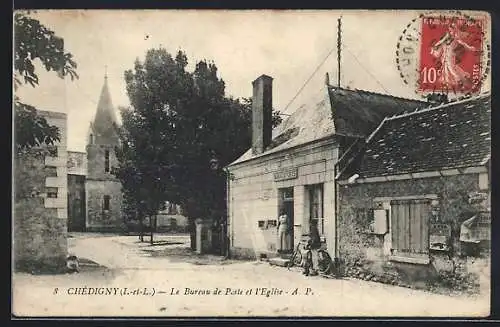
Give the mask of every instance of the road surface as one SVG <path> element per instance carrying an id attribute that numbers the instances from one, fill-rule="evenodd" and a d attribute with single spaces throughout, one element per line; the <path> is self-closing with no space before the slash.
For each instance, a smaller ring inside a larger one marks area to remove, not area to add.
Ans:
<path id="1" fill-rule="evenodd" d="M 13 277 L 13 313 L 22 316 L 174 316 L 229 316 L 233 317 L 250 316 L 364 317 L 369 316 L 483 317 L 489 315 L 489 294 L 483 294 L 479 297 L 453 297 L 382 284 L 351 279 L 341 280 L 302 276 L 299 272 L 272 266 L 265 262 L 225 261 L 217 257 L 192 255 L 187 249 L 189 238 L 185 236 L 170 236 L 160 239 L 170 244 L 151 246 L 145 243 L 138 243 L 137 236 L 103 236 L 88 234 L 77 234 L 69 240 L 70 252 L 98 263 L 107 268 L 82 266 L 82 271 L 77 274 L 38 276 L 16 273 Z"/>

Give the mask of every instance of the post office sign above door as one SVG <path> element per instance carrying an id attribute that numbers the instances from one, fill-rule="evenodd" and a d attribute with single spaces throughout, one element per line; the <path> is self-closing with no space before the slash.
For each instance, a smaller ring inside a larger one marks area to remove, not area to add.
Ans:
<path id="1" fill-rule="evenodd" d="M 274 180 L 277 181 L 287 180 L 292 179 L 296 179 L 298 176 L 298 169 L 297 167 L 293 167 L 291 168 L 284 168 L 274 172 Z"/>

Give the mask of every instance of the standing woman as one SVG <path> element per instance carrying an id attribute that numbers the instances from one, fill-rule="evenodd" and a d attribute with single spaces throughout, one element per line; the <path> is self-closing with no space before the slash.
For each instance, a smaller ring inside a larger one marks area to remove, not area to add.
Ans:
<path id="1" fill-rule="evenodd" d="M 288 239 L 287 235 L 288 231 L 288 217 L 283 208 L 280 211 L 280 215 L 278 219 L 278 237 L 279 247 L 278 252 L 282 252 L 286 250 L 288 250 Z"/>

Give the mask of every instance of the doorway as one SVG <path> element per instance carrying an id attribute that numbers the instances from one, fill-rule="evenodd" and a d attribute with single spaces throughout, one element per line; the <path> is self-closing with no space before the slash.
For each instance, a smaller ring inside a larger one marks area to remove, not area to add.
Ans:
<path id="1" fill-rule="evenodd" d="M 288 218 L 287 224 L 288 228 L 287 239 L 287 248 L 282 252 L 287 253 L 292 253 L 294 246 L 293 242 L 294 238 L 294 196 L 293 187 L 288 187 L 290 188 L 285 188 L 279 189 L 279 202 L 278 206 L 279 210 L 283 209 Z M 279 211 L 278 214 L 279 217 Z"/>
<path id="2" fill-rule="evenodd" d="M 314 220 L 318 229 L 320 236 L 324 236 L 325 234 L 324 203 L 324 199 L 323 184 L 316 184 L 307 186 L 309 203 L 309 223 Z M 307 226 L 307 230 L 309 231 L 309 226 Z"/>
<path id="3" fill-rule="evenodd" d="M 86 223 L 85 221 L 86 217 L 85 189 L 85 177 L 78 175 L 68 175 L 68 195 L 67 199 L 68 221 L 68 232 L 84 232 Z"/>

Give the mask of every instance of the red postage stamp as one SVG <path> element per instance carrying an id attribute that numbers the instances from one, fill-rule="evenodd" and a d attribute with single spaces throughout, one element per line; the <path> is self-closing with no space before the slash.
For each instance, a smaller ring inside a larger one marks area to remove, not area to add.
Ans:
<path id="1" fill-rule="evenodd" d="M 421 21 L 420 54 L 418 88 L 419 92 L 434 92 L 443 90 L 456 93 L 478 93 L 481 88 L 481 78 L 484 67 L 480 64 L 483 51 L 483 35 L 484 21 L 480 19 L 468 19 L 464 17 L 450 16 L 422 16 Z"/>

